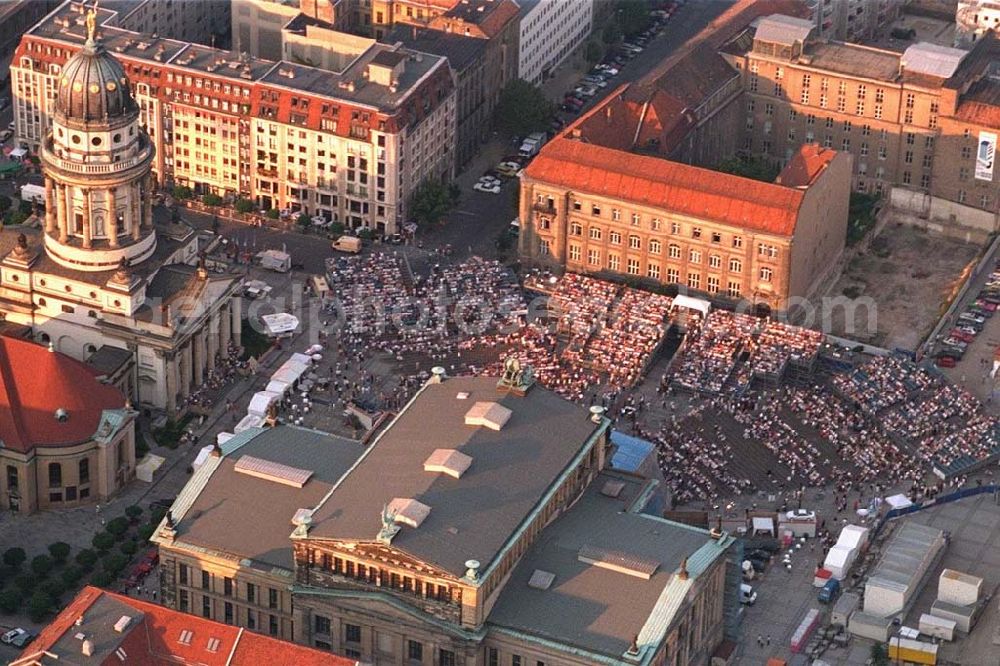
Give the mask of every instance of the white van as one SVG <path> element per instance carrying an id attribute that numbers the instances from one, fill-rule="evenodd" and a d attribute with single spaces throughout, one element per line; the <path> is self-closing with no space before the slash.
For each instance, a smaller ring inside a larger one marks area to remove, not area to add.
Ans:
<path id="1" fill-rule="evenodd" d="M 362 242 L 359 237 L 345 235 L 340 237 L 332 243 L 332 249 L 343 252 L 352 253 L 359 253 L 362 249 Z"/>
<path id="2" fill-rule="evenodd" d="M 740 603 L 745 605 L 752 606 L 755 602 L 758 594 L 753 590 L 752 586 L 744 583 L 740 584 Z"/>

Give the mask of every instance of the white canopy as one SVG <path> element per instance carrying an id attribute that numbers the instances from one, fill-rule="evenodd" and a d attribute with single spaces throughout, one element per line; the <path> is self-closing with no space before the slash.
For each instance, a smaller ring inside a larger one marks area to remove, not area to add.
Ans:
<path id="1" fill-rule="evenodd" d="M 271 336 L 276 336 L 294 332 L 299 326 L 299 319 L 293 315 L 286 313 L 274 313 L 276 314 L 263 315 L 261 319 L 267 330 L 267 334 Z"/>
<path id="2" fill-rule="evenodd" d="M 710 302 L 692 297 L 682 294 L 678 294 L 673 301 L 673 305 L 676 307 L 683 307 L 689 309 L 700 311 L 703 315 L 707 315 L 711 307 Z"/>
<path id="3" fill-rule="evenodd" d="M 252 396 L 248 409 L 248 415 L 257 416 L 262 419 L 266 415 L 269 408 L 272 404 L 281 399 L 281 394 L 268 391 L 259 391 Z"/>
<path id="4" fill-rule="evenodd" d="M 265 392 L 271 392 L 283 395 L 291 388 L 291 384 L 284 381 L 272 378 L 269 382 L 265 389 Z"/>
<path id="5" fill-rule="evenodd" d="M 159 467 L 165 462 L 165 458 L 149 453 L 148 452 L 136 466 L 136 477 L 141 481 L 152 483 L 154 474 Z"/>
<path id="6" fill-rule="evenodd" d="M 263 425 L 263 417 L 255 415 L 249 414 L 235 426 L 234 431 L 237 434 L 249 429 Z"/>
<path id="7" fill-rule="evenodd" d="M 286 361 L 284 365 L 291 363 L 295 363 L 300 364 L 308 368 L 311 366 L 311 355 L 302 353 L 293 353 L 291 357 Z"/>
<path id="8" fill-rule="evenodd" d="M 900 509 L 912 506 L 912 503 L 905 494 L 896 494 L 885 498 L 885 501 L 889 504 L 892 509 Z"/>
<path id="9" fill-rule="evenodd" d="M 835 545 L 839 547 L 856 548 L 863 547 L 867 542 L 869 532 L 868 528 L 851 524 L 847 524 L 842 530 Z"/>
<path id="10" fill-rule="evenodd" d="M 193 469 L 196 470 L 200 468 L 208 457 L 213 449 L 213 445 L 206 445 L 200 449 L 195 459 L 192 464 Z M 223 434 L 229 434 L 230 437 L 234 435 L 228 433 L 219 433 L 220 437 Z"/>
<path id="11" fill-rule="evenodd" d="M 221 446 L 234 437 L 234 433 L 226 432 L 225 431 L 217 433 L 217 444 Z"/>
<path id="12" fill-rule="evenodd" d="M 282 367 L 280 368 L 271 376 L 270 381 L 279 383 L 291 386 L 300 379 L 303 372 L 294 370 L 295 369 Z M 273 390 L 268 387 L 268 391 Z"/>
<path id="13" fill-rule="evenodd" d="M 754 534 L 763 533 L 767 533 L 773 536 L 775 533 L 774 523 L 773 519 L 766 517 L 755 517 L 752 519 L 753 525 L 753 530 Z"/>

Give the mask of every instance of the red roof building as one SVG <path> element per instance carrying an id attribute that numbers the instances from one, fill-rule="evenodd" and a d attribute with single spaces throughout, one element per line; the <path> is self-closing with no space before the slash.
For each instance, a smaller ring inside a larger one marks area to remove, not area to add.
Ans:
<path id="1" fill-rule="evenodd" d="M 100 371 L 58 352 L 26 340 L 0 336 L 0 462 L 18 474 L 6 473 L 0 481 L 0 507 L 29 513 L 39 509 L 72 506 L 106 499 L 135 476 L 134 412 L 127 408 L 125 397 L 118 388 L 100 381 Z"/>
<path id="2" fill-rule="evenodd" d="M 293 644 L 242 629 L 93 587 L 88 585 L 76 597 L 39 635 L 11 666 L 56 666 L 64 664 L 106 666 L 162 666 L 182 664 L 205 666 L 254 666 L 288 664 L 299 666 L 356 666 L 356 661 L 319 650 Z"/>

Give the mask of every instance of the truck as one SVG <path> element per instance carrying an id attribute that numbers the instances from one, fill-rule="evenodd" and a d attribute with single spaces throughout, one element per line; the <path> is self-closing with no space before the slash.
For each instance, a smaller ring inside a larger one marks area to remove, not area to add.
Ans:
<path id="1" fill-rule="evenodd" d="M 44 205 L 45 201 L 45 190 L 44 186 L 32 184 L 26 184 L 21 187 L 20 193 L 20 197 L 22 201 L 33 203 L 40 205 Z"/>
<path id="2" fill-rule="evenodd" d="M 353 236 L 343 235 L 332 243 L 332 249 L 343 252 L 352 253 L 359 253 L 362 248 L 362 242 L 360 238 Z"/>
<path id="3" fill-rule="evenodd" d="M 840 591 L 840 581 L 835 578 L 831 578 L 820 590 L 818 594 L 818 600 L 822 603 L 833 603 L 837 598 Z"/>
<path id="4" fill-rule="evenodd" d="M 286 252 L 278 250 L 267 250 L 257 254 L 261 267 L 275 272 L 286 273 L 291 269 L 291 255 Z"/>
<path id="5" fill-rule="evenodd" d="M 523 158 L 529 158 L 536 155 L 546 140 L 546 135 L 543 133 L 533 133 L 524 139 L 519 149 L 519 156 Z"/>

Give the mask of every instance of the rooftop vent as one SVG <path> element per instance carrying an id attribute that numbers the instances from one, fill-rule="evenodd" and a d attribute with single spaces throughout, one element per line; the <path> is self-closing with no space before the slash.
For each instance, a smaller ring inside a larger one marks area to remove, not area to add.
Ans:
<path id="1" fill-rule="evenodd" d="M 389 510 L 394 516 L 395 523 L 409 526 L 413 528 L 418 528 L 427 517 L 431 511 L 431 507 L 411 498 L 394 498 L 389 504 Z"/>
<path id="2" fill-rule="evenodd" d="M 590 419 L 593 422 L 599 424 L 601 423 L 603 414 L 604 412 L 604 408 L 597 405 L 595 405 L 590 407 L 589 411 L 591 415 Z"/>
<path id="3" fill-rule="evenodd" d="M 659 562 L 651 559 L 629 554 L 621 551 L 613 551 L 597 547 L 583 546 L 578 553 L 578 560 L 594 566 L 649 580 L 659 567 Z"/>
<path id="4" fill-rule="evenodd" d="M 470 394 L 469 392 L 464 392 L 464 391 L 456 394 L 456 399 L 461 400 L 467 400 Z"/>
<path id="5" fill-rule="evenodd" d="M 465 561 L 466 570 L 465 577 L 474 581 L 479 579 L 479 570 L 481 567 L 480 561 L 473 559 Z"/>
<path id="6" fill-rule="evenodd" d="M 302 488 L 312 475 L 312 471 L 297 468 L 247 455 L 243 455 L 234 466 L 235 471 L 251 476 L 276 482 L 298 488 Z"/>
<path id="7" fill-rule="evenodd" d="M 88 657 L 93 656 L 95 647 L 94 643 L 89 638 L 83 641 L 81 650 L 83 655 Z"/>
<path id="8" fill-rule="evenodd" d="M 131 621 L 131 617 L 127 615 L 122 615 L 119 619 L 114 626 L 114 630 L 118 633 L 123 633 L 128 627 Z"/>
<path id="9" fill-rule="evenodd" d="M 64 408 L 61 407 L 56 410 L 55 415 L 56 420 L 62 423 L 66 422 L 69 417 L 68 411 Z"/>
<path id="10" fill-rule="evenodd" d="M 444 367 L 440 366 L 434 366 L 431 370 L 432 377 L 431 380 L 432 383 L 442 383 L 446 377 L 446 371 Z"/>
<path id="11" fill-rule="evenodd" d="M 472 458 L 454 449 L 442 449 L 435 449 L 432 454 L 423 462 L 424 471 L 444 473 L 458 480 L 469 467 L 472 463 Z"/>
<path id="12" fill-rule="evenodd" d="M 624 489 L 625 483 L 621 481 L 608 480 L 603 486 L 600 491 L 602 495 L 612 498 L 618 498 Z"/>
<path id="13" fill-rule="evenodd" d="M 539 590 L 548 590 L 556 577 L 553 573 L 537 569 L 533 571 L 533 572 L 527 584 L 531 588 Z"/>
<path id="14" fill-rule="evenodd" d="M 484 426 L 493 430 L 498 431 L 502 429 L 512 415 L 511 410 L 495 402 L 480 401 L 475 403 L 468 411 L 465 415 L 464 420 L 466 425 L 479 426 Z"/>

